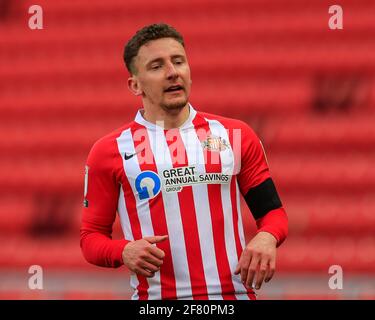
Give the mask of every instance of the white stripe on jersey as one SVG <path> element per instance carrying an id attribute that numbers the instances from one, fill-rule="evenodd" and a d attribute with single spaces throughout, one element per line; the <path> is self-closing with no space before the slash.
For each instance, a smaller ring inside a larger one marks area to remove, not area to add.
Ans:
<path id="1" fill-rule="evenodd" d="M 242 250 L 245 248 L 246 244 L 245 242 L 244 229 L 242 221 L 241 205 L 240 198 L 240 192 L 238 184 L 238 182 L 236 179 L 236 197 L 238 217 L 238 227 L 241 245 L 242 246 Z"/>
<path id="2" fill-rule="evenodd" d="M 132 158 L 125 161 L 124 156 L 125 152 L 130 153 L 136 153 L 135 149 L 131 131 L 128 129 L 123 131 L 121 135 L 117 138 L 118 148 L 120 152 L 123 163 L 125 173 L 128 177 L 135 174 L 137 175 L 141 172 L 137 156 L 133 156 Z M 155 236 L 153 228 L 148 201 L 143 200 L 141 204 L 138 203 L 139 199 L 135 198 L 137 205 L 137 212 L 141 228 L 142 237 Z M 155 299 L 160 300 L 161 296 L 160 273 L 156 272 L 153 278 L 146 278 L 149 285 L 148 292 L 147 290 L 149 299 Z M 134 195 L 138 194 L 134 186 L 131 182 L 130 184 Z M 126 222 L 129 222 L 129 226 L 124 228 L 125 230 L 130 227 L 130 223 L 129 218 Z M 135 299 L 138 297 L 134 294 L 131 299 Z M 128 214 L 124 212 L 123 215 Z M 125 222 L 124 218 L 123 221 Z"/>
<path id="3" fill-rule="evenodd" d="M 130 226 L 130 222 L 125 204 L 125 201 L 123 187 L 122 185 L 120 188 L 119 200 L 118 205 L 118 211 L 120 219 L 121 226 L 126 240 L 134 241 L 134 237 Z M 139 300 L 138 292 L 137 288 L 139 284 L 139 282 L 135 273 L 131 272 L 130 275 L 130 286 L 136 291 L 134 291 L 132 299 L 137 300 Z"/>
<path id="4" fill-rule="evenodd" d="M 123 187 L 121 184 L 120 191 L 118 205 L 118 210 L 120 221 L 124 235 L 125 239 L 128 240 L 133 241 L 134 239 L 133 232 L 132 234 L 131 226 L 127 210 L 126 208 Z"/>
<path id="5" fill-rule="evenodd" d="M 172 261 L 175 275 L 176 285 L 176 290 L 177 298 L 182 298 L 192 296 L 190 277 L 187 256 L 185 244 L 185 240 L 178 197 L 178 193 L 172 192 L 167 194 L 163 193 L 162 195 L 169 238 L 171 249 Z M 157 127 L 151 131 L 148 127 L 147 130 L 148 135 L 157 170 L 160 176 L 163 170 L 168 168 L 169 169 L 173 167 L 168 145 L 162 128 Z"/>
<path id="6" fill-rule="evenodd" d="M 240 279 L 240 275 L 235 275 L 234 272 L 238 262 L 235 238 L 235 233 L 233 225 L 233 219 L 230 182 L 226 184 L 221 184 L 221 198 L 224 216 L 224 230 L 226 249 L 232 277 L 232 282 L 236 292 L 237 293 L 246 293 L 247 291 Z M 231 148 L 227 148 L 226 150 L 220 152 L 220 158 L 222 166 L 222 171 L 229 175 L 233 173 L 234 156 Z M 229 142 L 228 134 L 224 126 L 216 120 L 205 119 L 208 121 L 211 133 L 216 136 L 224 138 L 225 140 Z M 240 297 L 236 294 L 236 298 Z M 232 179 L 236 177 L 231 176 Z"/>
<path id="7" fill-rule="evenodd" d="M 196 217 L 203 263 L 203 267 L 207 286 L 207 292 L 210 300 L 213 295 L 218 295 L 221 291 L 221 287 L 214 247 L 214 242 L 207 187 L 207 184 L 196 184 L 192 186 L 195 208 L 197 213 Z M 197 171 L 205 174 L 204 153 L 195 130 L 180 130 L 180 134 L 185 147 L 189 166 L 195 165 Z M 221 295 L 218 296 L 222 299 Z"/>
<path id="8" fill-rule="evenodd" d="M 222 172 L 224 174 L 232 175 L 233 174 L 234 164 L 234 155 L 231 147 L 219 152 L 221 162 Z M 229 143 L 229 139 L 228 134 L 225 128 L 219 121 L 207 119 L 205 118 L 209 125 L 210 129 L 212 135 L 223 138 L 224 139 Z"/>

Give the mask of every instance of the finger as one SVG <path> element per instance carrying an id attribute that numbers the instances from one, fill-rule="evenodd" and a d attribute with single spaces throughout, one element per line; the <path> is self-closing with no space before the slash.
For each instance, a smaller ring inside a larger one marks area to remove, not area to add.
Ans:
<path id="1" fill-rule="evenodd" d="M 252 257 L 252 253 L 249 251 L 247 251 L 247 252 L 243 254 L 240 260 L 241 266 L 241 281 L 245 284 L 247 278 L 248 270 Z"/>
<path id="2" fill-rule="evenodd" d="M 167 238 L 168 240 L 168 235 L 164 235 L 162 236 L 156 236 L 144 237 L 143 239 L 147 241 L 152 244 L 161 242 L 166 240 Z"/>
<path id="3" fill-rule="evenodd" d="M 244 253 L 243 253 L 240 258 L 235 269 L 234 274 L 236 275 L 240 273 L 241 269 L 241 267 L 243 259 Z"/>
<path id="4" fill-rule="evenodd" d="M 240 262 L 239 262 L 236 267 L 234 273 L 235 275 L 239 274 L 241 269 L 240 264 Z"/>
<path id="5" fill-rule="evenodd" d="M 154 273 L 151 272 L 142 268 L 137 268 L 136 270 L 135 268 L 135 273 L 139 275 L 141 275 L 145 277 L 148 277 L 149 278 L 154 276 Z"/>
<path id="6" fill-rule="evenodd" d="M 275 269 L 271 270 L 270 268 L 267 275 L 266 279 L 265 277 L 265 282 L 268 282 L 272 279 L 273 275 L 274 277 Z"/>
<path id="7" fill-rule="evenodd" d="M 270 280 L 269 276 L 270 278 L 270 269 L 268 265 L 266 272 L 265 273 L 264 279 L 264 283 L 266 283 Z"/>
<path id="8" fill-rule="evenodd" d="M 159 267 L 156 266 L 146 261 L 143 261 L 142 265 L 141 265 L 143 269 L 145 269 L 153 273 L 157 272 L 158 270 L 159 272 Z"/>
<path id="9" fill-rule="evenodd" d="M 163 264 L 163 260 L 158 258 L 151 254 L 148 255 L 143 259 L 157 267 L 159 267 Z"/>
<path id="10" fill-rule="evenodd" d="M 257 254 L 253 254 L 252 259 L 250 263 L 249 267 L 247 271 L 247 276 L 245 284 L 246 284 L 248 288 L 252 288 L 253 283 L 255 274 L 260 260 L 260 256 Z"/>
<path id="11" fill-rule="evenodd" d="M 256 278 L 255 289 L 259 290 L 261 287 L 267 272 L 268 268 L 268 260 L 264 258 L 263 258 L 260 264 L 260 267 L 257 273 Z"/>
<path id="12" fill-rule="evenodd" d="M 159 259 L 163 259 L 165 256 L 165 255 L 164 251 L 160 249 L 155 246 L 150 245 L 148 248 L 148 252 L 152 255 Z"/>
<path id="13" fill-rule="evenodd" d="M 265 282 L 269 282 L 272 278 L 274 276 L 275 270 L 275 259 L 276 261 L 275 257 L 273 257 L 270 262 L 269 267 L 268 273 L 266 277 Z"/>

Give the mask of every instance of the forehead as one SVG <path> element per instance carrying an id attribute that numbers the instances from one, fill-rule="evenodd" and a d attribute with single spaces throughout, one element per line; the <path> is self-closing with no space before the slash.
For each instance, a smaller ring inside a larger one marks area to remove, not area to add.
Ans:
<path id="1" fill-rule="evenodd" d="M 140 47 L 137 57 L 138 62 L 142 64 L 142 65 L 146 64 L 150 61 L 160 58 L 164 59 L 174 55 L 185 55 L 185 51 L 183 46 L 176 40 L 172 38 L 160 38 L 162 39 L 153 40 Z"/>

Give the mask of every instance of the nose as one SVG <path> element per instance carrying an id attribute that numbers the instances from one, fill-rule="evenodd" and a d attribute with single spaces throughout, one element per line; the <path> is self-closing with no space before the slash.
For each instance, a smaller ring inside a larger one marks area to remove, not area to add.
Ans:
<path id="1" fill-rule="evenodd" d="M 167 67 L 166 76 L 168 80 L 170 80 L 174 79 L 178 77 L 178 74 L 176 69 L 174 65 L 172 64 L 174 63 L 168 63 Z"/>

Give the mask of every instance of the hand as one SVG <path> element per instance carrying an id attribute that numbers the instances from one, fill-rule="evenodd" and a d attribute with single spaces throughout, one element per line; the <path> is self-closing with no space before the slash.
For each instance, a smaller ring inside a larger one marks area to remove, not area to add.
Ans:
<path id="1" fill-rule="evenodd" d="M 160 267 L 163 263 L 163 259 L 165 255 L 164 251 L 163 251 L 152 244 L 158 243 L 164 241 L 168 238 L 168 234 L 163 236 L 154 236 L 146 237 L 142 239 L 130 242 L 125 247 L 122 253 L 123 262 L 129 269 L 137 274 L 147 277 L 153 277 L 155 272 L 159 271 Z"/>
<path id="2" fill-rule="evenodd" d="M 273 235 L 267 232 L 259 232 L 248 244 L 242 253 L 239 261 L 235 270 L 235 274 L 241 273 L 241 279 L 247 288 L 252 288 L 254 276 L 256 280 L 255 289 L 260 289 L 264 279 L 266 282 L 270 281 L 273 276 L 275 271 L 276 251 L 277 240 Z"/>

